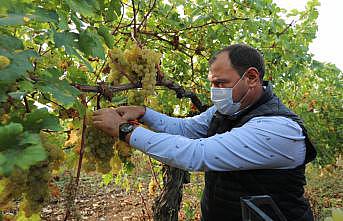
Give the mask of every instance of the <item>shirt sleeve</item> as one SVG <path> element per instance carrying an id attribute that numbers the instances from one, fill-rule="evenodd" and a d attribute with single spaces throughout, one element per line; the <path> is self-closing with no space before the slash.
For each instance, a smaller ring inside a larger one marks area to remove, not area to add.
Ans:
<path id="1" fill-rule="evenodd" d="M 252 119 L 241 127 L 232 129 L 229 133 L 217 134 L 209 138 L 195 139 L 191 139 L 183 136 L 164 133 L 157 133 L 141 127 L 136 128 L 133 132 L 130 139 L 130 145 L 136 148 L 158 160 L 169 165 L 191 171 L 229 171 L 259 169 L 287 169 L 294 168 L 304 162 L 306 149 L 301 127 L 296 122 L 284 117 L 258 117 Z"/>
<path id="2" fill-rule="evenodd" d="M 162 132 L 175 135 L 180 135 L 185 137 L 194 139 L 204 137 L 207 133 L 208 127 L 213 116 L 216 110 L 214 105 L 207 110 L 199 115 L 193 117 L 185 118 L 178 118 L 170 117 L 164 114 L 155 111 L 147 107 L 145 113 L 141 120 L 151 128 L 155 131 Z"/>

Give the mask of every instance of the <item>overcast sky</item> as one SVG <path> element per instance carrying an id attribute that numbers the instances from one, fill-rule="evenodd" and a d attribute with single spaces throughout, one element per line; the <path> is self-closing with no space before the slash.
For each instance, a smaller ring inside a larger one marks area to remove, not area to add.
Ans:
<path id="1" fill-rule="evenodd" d="M 316 37 L 310 46 L 310 52 L 314 54 L 314 59 L 324 62 L 329 62 L 334 64 L 343 71 L 343 4 L 343 0 L 320 0 L 321 4 L 319 8 L 319 16 L 317 20 L 318 25 L 318 29 Z M 281 7 L 289 10 L 295 8 L 299 10 L 304 10 L 307 0 L 272 0 L 275 2 Z"/>

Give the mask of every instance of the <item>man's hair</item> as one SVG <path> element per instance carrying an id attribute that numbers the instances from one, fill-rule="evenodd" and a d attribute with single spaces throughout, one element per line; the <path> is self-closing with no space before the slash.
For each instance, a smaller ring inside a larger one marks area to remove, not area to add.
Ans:
<path id="1" fill-rule="evenodd" d="M 250 67 L 254 67 L 258 70 L 260 79 L 262 80 L 265 72 L 265 68 L 264 61 L 262 54 L 256 49 L 250 46 L 243 44 L 233 44 L 219 51 L 210 59 L 209 64 L 212 65 L 212 64 L 216 59 L 218 54 L 222 53 L 223 52 L 227 52 L 233 68 L 238 72 L 240 76 L 243 76 L 244 72 Z"/>

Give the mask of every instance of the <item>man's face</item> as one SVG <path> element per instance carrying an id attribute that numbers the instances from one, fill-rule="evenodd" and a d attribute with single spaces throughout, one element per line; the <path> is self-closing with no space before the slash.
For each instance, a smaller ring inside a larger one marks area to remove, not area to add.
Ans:
<path id="1" fill-rule="evenodd" d="M 247 85 L 245 81 L 245 76 L 239 83 L 240 76 L 236 70 L 231 66 L 231 63 L 227 52 L 223 52 L 219 54 L 218 54 L 215 61 L 214 61 L 210 67 L 210 68 L 208 76 L 208 80 L 210 81 L 212 87 L 225 88 L 230 88 L 235 87 L 233 91 L 233 100 L 236 101 L 241 99 L 245 94 L 247 90 Z M 235 86 L 235 85 L 238 81 L 238 84 Z"/>

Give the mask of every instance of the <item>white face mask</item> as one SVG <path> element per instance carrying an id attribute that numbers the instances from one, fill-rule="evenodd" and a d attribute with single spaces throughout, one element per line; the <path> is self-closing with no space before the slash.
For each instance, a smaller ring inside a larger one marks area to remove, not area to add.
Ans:
<path id="1" fill-rule="evenodd" d="M 217 109 L 221 114 L 228 115 L 232 115 L 238 111 L 241 105 L 240 101 L 234 103 L 232 93 L 234 88 L 240 81 L 244 76 L 246 74 L 244 73 L 237 83 L 231 88 L 223 88 L 211 87 L 211 99 L 213 103 Z M 243 96 L 244 97 L 247 95 Z"/>

